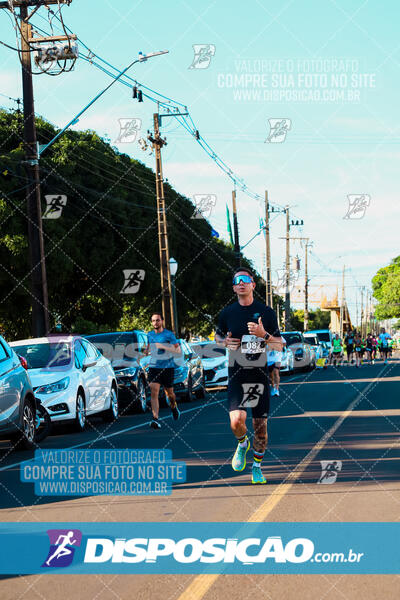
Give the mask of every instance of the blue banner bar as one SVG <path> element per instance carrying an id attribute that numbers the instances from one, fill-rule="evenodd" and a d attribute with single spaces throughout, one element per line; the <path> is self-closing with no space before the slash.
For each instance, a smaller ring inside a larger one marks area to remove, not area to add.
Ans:
<path id="1" fill-rule="evenodd" d="M 2 550 L 0 574 L 85 574 L 105 574 L 109 573 L 130 574 L 219 574 L 260 574 L 264 573 L 301 574 L 400 574 L 400 557 L 398 546 L 400 535 L 400 523 L 170 523 L 0 523 L 0 542 Z"/>

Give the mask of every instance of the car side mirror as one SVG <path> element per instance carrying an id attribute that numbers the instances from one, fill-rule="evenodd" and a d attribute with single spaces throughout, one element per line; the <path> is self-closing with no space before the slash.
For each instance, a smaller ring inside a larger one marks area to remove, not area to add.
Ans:
<path id="1" fill-rule="evenodd" d="M 86 357 L 83 361 L 82 366 L 82 370 L 85 372 L 87 369 L 96 365 L 96 361 L 93 361 L 93 359 L 87 358 Z"/>

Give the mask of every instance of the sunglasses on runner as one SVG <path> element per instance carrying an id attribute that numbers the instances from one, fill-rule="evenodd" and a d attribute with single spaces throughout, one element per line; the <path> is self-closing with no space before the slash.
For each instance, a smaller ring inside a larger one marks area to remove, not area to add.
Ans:
<path id="1" fill-rule="evenodd" d="M 246 283 L 252 283 L 253 281 L 253 279 L 248 275 L 238 275 L 233 278 L 233 285 L 237 285 L 241 283 L 241 282 Z"/>

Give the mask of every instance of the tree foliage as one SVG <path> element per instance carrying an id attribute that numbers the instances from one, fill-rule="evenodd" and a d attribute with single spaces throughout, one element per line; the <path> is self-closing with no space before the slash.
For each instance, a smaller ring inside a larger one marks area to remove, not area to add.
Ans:
<path id="1" fill-rule="evenodd" d="M 43 220 L 51 329 L 59 322 L 63 332 L 91 333 L 116 329 L 149 328 L 151 312 L 161 308 L 158 238 L 154 172 L 139 161 L 119 152 L 92 131 L 66 131 L 40 158 L 42 215 L 46 206 L 45 195 L 66 195 L 67 203 L 60 218 Z M 194 208 L 190 200 L 177 192 L 166 182 L 165 189 L 170 253 L 179 263 L 176 279 L 177 304 L 181 329 L 206 335 L 214 329 L 220 310 L 233 299 L 231 280 L 235 259 L 230 245 L 212 236 L 212 228 L 205 219 L 192 219 Z M 10 340 L 30 336 L 31 320 L 26 208 L 26 173 L 23 166 L 22 117 L 16 112 L 0 111 L 0 286 L 2 292 L 0 306 L 0 327 Z M 124 269 L 144 269 L 145 277 L 137 294 L 122 294 Z M 37 122 L 38 142 L 43 144 L 49 141 L 58 131 L 48 122 L 38 117 Z M 265 299 L 265 288 L 258 277 L 257 296 Z M 243 258 L 243 264 L 251 267 L 250 262 Z"/>
<path id="2" fill-rule="evenodd" d="M 330 322 L 330 311 L 322 311 L 321 309 L 317 308 L 318 309 L 309 311 L 308 330 L 321 329 L 328 329 Z M 304 329 L 304 309 L 299 309 L 292 312 L 290 318 L 292 330 L 303 331 Z"/>
<path id="3" fill-rule="evenodd" d="M 378 270 L 377 274 L 373 277 L 372 282 L 373 295 L 379 301 L 375 311 L 376 319 L 384 319 L 400 317 L 400 256 L 396 256 L 389 265 Z"/>

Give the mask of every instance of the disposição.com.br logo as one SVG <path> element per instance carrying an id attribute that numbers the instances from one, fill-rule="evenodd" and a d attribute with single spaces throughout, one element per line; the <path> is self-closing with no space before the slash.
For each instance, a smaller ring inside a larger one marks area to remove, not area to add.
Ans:
<path id="1" fill-rule="evenodd" d="M 81 546 L 82 536 L 82 531 L 75 529 L 55 529 L 53 530 L 48 530 L 47 533 L 49 538 L 50 546 L 47 557 L 42 565 L 45 568 L 56 568 L 67 567 L 71 565 L 74 557 L 76 547 Z"/>

